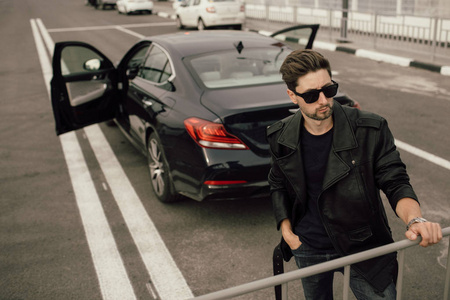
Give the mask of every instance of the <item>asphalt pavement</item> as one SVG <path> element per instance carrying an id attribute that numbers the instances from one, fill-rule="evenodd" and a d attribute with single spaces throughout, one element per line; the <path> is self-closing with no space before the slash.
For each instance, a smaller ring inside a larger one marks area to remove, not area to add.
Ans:
<path id="1" fill-rule="evenodd" d="M 47 88 L 51 75 L 51 53 L 55 42 L 80 41 L 93 45 L 116 63 L 141 37 L 179 31 L 169 13 L 173 12 L 170 2 L 155 2 L 155 14 L 120 15 L 112 9 L 100 10 L 84 5 L 84 1 L 64 0 L 3 0 L 0 11 L 0 36 L 7 42 L 0 46 L 2 106 L 0 113 L 0 192 L 0 299 L 181 299 L 161 296 L 165 291 L 173 292 L 178 284 L 168 279 L 169 288 L 159 289 L 155 278 L 165 277 L 176 272 L 150 267 L 151 259 L 164 266 L 173 265 L 170 259 L 156 259 L 142 247 L 143 242 L 149 243 L 151 226 L 134 224 L 151 220 L 192 293 L 202 295 L 272 276 L 272 250 L 280 237 L 274 222 L 270 199 L 250 199 L 243 201 L 198 202 L 189 200 L 170 205 L 160 203 L 155 197 L 149 184 L 146 158 L 131 145 L 117 127 L 100 124 L 100 128 L 106 139 L 91 138 L 100 132 L 96 126 L 76 131 L 76 142 L 71 143 L 84 158 L 72 154 L 67 157 L 84 165 L 77 169 L 86 180 L 82 187 L 74 188 L 71 176 L 65 152 L 65 145 L 70 136 L 56 137 L 52 110 Z M 397 141 L 411 180 L 421 202 L 424 218 L 441 223 L 442 227 L 450 227 L 450 186 L 448 182 L 450 137 L 447 133 L 450 126 L 450 89 L 447 76 L 417 68 L 405 68 L 358 57 L 339 51 L 319 50 L 320 42 L 329 41 L 323 29 L 314 46 L 332 62 L 333 74 L 345 93 L 358 100 L 363 108 L 386 118 Z M 447 262 L 448 238 L 433 247 L 415 247 L 407 251 L 405 262 L 403 299 L 442 299 Z M 405 225 L 390 208 L 385 207 L 395 241 L 403 240 Z M 274 299 L 272 288 L 235 298 L 249 300 Z M 289 299 L 303 299 L 301 285 L 297 280 L 289 284 Z M 343 276 L 336 273 L 335 298 L 341 300 Z M 99 153 L 119 162 L 121 166 L 104 168 L 103 156 L 97 157 Z M 266 24 L 251 25 L 247 19 L 247 30 L 277 30 Z M 286 272 L 298 269 L 292 261 L 285 265 Z M 131 215 L 125 212 L 130 206 L 140 211 Z M 126 175 L 127 179 L 110 176 L 118 173 Z M 91 208 L 89 217 L 80 209 Z M 134 204 L 137 196 L 142 204 Z M 92 233 L 98 234 L 98 239 L 92 238 Z M 335 45 L 350 47 L 356 44 Z"/>

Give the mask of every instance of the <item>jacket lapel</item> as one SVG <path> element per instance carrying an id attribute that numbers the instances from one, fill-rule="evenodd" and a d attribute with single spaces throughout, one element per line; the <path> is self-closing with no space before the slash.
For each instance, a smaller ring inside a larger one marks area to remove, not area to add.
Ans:
<path id="1" fill-rule="evenodd" d="M 352 149 L 358 147 L 357 141 L 350 123 L 340 103 L 334 102 L 333 111 L 334 128 L 332 149 L 331 150 L 328 159 L 327 167 L 322 185 L 323 191 L 346 175 L 350 170 L 350 166 L 342 159 L 343 151 Z"/>
<path id="2" fill-rule="evenodd" d="M 350 167 L 342 158 L 342 151 L 353 149 L 358 146 L 354 132 L 348 119 L 341 105 L 335 101 L 333 107 L 333 112 L 334 128 L 332 148 L 329 155 L 327 166 L 323 182 L 323 189 L 327 188 L 346 175 L 350 171 Z M 278 143 L 292 149 L 292 152 L 278 159 L 278 163 L 295 190 L 300 199 L 305 199 L 306 193 L 306 188 L 300 143 L 300 130 L 303 118 L 300 109 L 286 124 L 278 139 Z"/>

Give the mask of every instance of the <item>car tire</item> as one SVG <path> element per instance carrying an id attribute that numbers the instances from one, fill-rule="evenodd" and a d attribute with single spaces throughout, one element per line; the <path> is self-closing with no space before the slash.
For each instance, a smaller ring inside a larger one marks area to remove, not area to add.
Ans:
<path id="1" fill-rule="evenodd" d="M 171 178 L 169 172 L 169 167 L 163 150 L 162 145 L 156 133 L 152 133 L 149 137 L 147 143 L 147 155 L 148 165 L 152 187 L 156 197 L 158 198 L 158 200 L 164 203 L 169 203 L 178 201 L 183 197 L 175 192 Z"/>
<path id="2" fill-rule="evenodd" d="M 197 27 L 198 31 L 201 31 L 206 29 L 206 27 L 202 19 L 200 18 L 198 21 Z"/>
<path id="3" fill-rule="evenodd" d="M 185 27 L 182 23 L 180 18 L 178 15 L 176 19 L 176 24 L 177 28 L 182 29 L 186 28 Z"/>

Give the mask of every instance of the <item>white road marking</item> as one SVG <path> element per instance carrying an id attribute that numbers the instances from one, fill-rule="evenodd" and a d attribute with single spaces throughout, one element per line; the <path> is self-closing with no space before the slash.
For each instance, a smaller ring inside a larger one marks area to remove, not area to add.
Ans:
<path id="1" fill-rule="evenodd" d="M 435 155 L 427 152 L 408 144 L 396 139 L 395 142 L 396 146 L 401 149 L 419 157 L 435 164 L 439 166 L 447 169 L 450 170 L 450 161 L 446 160 Z"/>
<path id="2" fill-rule="evenodd" d="M 113 195 L 117 203 L 126 223 L 154 285 L 161 299 L 168 299 L 166 300 L 192 298 L 193 295 L 185 280 L 158 232 L 154 224 L 148 215 L 139 197 L 136 193 L 110 146 L 103 133 L 98 125 L 92 125 L 85 128 L 84 131 L 98 161 Z M 52 51 L 54 44 L 48 33 L 42 33 L 46 41 L 48 52 Z M 44 24 L 39 19 L 38 22 L 41 32 L 46 32 Z M 131 33 L 127 30 L 122 28 L 124 32 Z M 120 289 L 120 284 L 115 286 Z M 62 136 L 70 136 L 68 133 Z"/>
<path id="3" fill-rule="evenodd" d="M 121 26 L 116 26 L 115 29 L 137 37 L 141 39 L 143 39 L 145 36 L 141 34 L 135 32 L 127 29 Z"/>
<path id="4" fill-rule="evenodd" d="M 113 236 L 105 215 L 102 206 L 74 131 L 60 136 L 60 140 L 74 191 L 76 200 L 80 213 L 87 240 L 99 282 L 103 300 L 115 299 L 119 300 L 126 299 L 136 299 L 133 289 L 130 282 Z M 46 85 L 47 91 L 50 97 L 50 89 L 49 85 L 51 73 L 51 67 L 50 62 L 37 28 L 36 21 L 32 19 L 31 24 Z"/>
<path id="5" fill-rule="evenodd" d="M 92 26 L 80 27 L 62 28 L 48 29 L 48 32 L 58 33 L 59 32 L 80 31 L 101 30 L 107 30 L 116 29 L 117 25 L 107 25 L 105 26 Z M 133 24 L 129 24 L 119 25 L 120 26 L 124 28 L 151 27 L 173 26 L 177 23 L 171 22 L 161 22 L 159 23 L 153 23 Z"/>
<path id="6" fill-rule="evenodd" d="M 185 280 L 169 252 L 164 242 L 160 236 L 154 224 L 148 215 L 139 197 L 136 193 L 99 126 L 93 125 L 84 129 L 88 137 L 89 141 L 118 205 L 146 267 L 153 283 L 161 299 L 184 299 L 193 297 L 192 293 L 187 285 Z"/>

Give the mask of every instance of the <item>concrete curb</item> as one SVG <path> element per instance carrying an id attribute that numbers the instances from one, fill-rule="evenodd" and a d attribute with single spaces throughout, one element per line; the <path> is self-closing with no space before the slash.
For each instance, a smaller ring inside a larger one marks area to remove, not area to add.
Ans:
<path id="1" fill-rule="evenodd" d="M 450 66 L 439 65 L 413 60 L 415 59 L 410 58 L 392 55 L 364 49 L 355 49 L 350 47 L 346 47 L 331 43 L 319 41 L 314 41 L 314 48 L 326 50 L 331 51 L 338 51 L 347 53 L 352 54 L 356 56 L 373 60 L 397 65 L 405 67 L 413 67 L 423 69 L 430 71 L 439 73 L 443 75 L 450 76 Z M 272 32 L 262 31 L 254 31 L 260 34 L 269 36 Z M 295 39 L 290 38 L 289 40 L 295 42 Z"/>
<path id="2" fill-rule="evenodd" d="M 314 43 L 314 48 L 326 50 L 331 51 L 338 51 L 348 53 L 356 56 L 373 60 L 392 64 L 404 67 L 411 67 L 423 69 L 430 71 L 439 73 L 446 76 L 450 76 L 450 66 L 440 65 L 424 62 L 418 61 L 411 58 L 392 55 L 374 51 L 362 49 L 356 49 L 349 47 L 339 46 L 341 45 L 316 40 Z M 177 18 L 175 16 L 165 12 L 158 12 L 154 13 L 161 17 L 173 19 Z M 249 31 L 253 31 L 258 33 L 262 35 L 270 36 L 272 32 L 261 30 L 254 30 L 248 28 Z M 290 41 L 295 41 L 295 39 L 289 38 Z"/>

